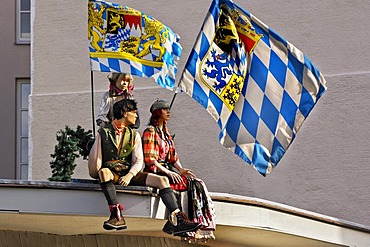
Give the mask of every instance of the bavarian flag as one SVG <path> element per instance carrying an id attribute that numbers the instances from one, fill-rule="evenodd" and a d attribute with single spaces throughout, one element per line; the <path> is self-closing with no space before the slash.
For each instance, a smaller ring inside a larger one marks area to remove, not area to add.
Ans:
<path id="1" fill-rule="evenodd" d="M 302 52 L 257 18 L 230 0 L 213 0 L 197 39 L 189 57 L 178 86 L 204 107 L 213 117 L 218 124 L 220 129 L 219 139 L 222 145 L 256 168 L 259 173 L 266 177 L 277 165 L 294 139 L 302 124 L 326 89 L 325 80 L 320 72 Z"/>
<path id="2" fill-rule="evenodd" d="M 105 72 L 118 72 L 127 73 L 142 77 L 153 77 L 158 84 L 163 87 L 169 89 L 173 89 L 177 70 L 177 64 L 183 49 L 179 43 L 179 36 L 161 22 L 144 13 L 126 6 L 98 0 L 89 0 L 88 5 L 88 32 L 89 46 L 91 70 Z"/>

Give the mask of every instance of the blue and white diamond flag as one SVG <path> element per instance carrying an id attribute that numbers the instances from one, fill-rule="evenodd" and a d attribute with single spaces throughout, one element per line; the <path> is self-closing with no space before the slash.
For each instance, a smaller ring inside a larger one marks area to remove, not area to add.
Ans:
<path id="1" fill-rule="evenodd" d="M 177 71 L 177 64 L 183 49 L 179 43 L 179 36 L 166 26 L 157 20 L 144 13 L 123 5 L 97 0 L 89 0 L 88 7 L 88 33 L 91 70 L 105 72 L 117 72 L 128 73 L 142 77 L 153 77 L 158 84 L 163 87 L 172 90 L 175 83 L 175 78 Z"/>
<path id="2" fill-rule="evenodd" d="M 326 90 L 325 79 L 319 71 L 302 52 L 254 16 L 229 0 L 213 0 L 202 27 L 187 62 L 179 83 L 179 87 L 197 101 L 213 116 L 220 128 L 220 143 L 257 169 L 259 173 L 265 176 L 271 172 L 281 159 L 294 139 L 299 129 L 315 105 L 317 101 Z"/>

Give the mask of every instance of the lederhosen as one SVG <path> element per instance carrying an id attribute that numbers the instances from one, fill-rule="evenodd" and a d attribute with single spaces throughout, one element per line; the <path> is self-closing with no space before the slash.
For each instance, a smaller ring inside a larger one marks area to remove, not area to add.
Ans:
<path id="1" fill-rule="evenodd" d="M 128 127 L 125 128 L 120 151 L 119 153 L 118 150 L 119 143 L 116 142 L 116 132 L 112 124 L 108 124 L 107 127 L 99 129 L 99 133 L 101 134 L 102 146 L 102 168 L 107 168 L 111 170 L 114 175 L 113 181 L 116 183 L 119 177 L 126 175 L 131 170 L 132 151 L 134 147 L 136 131 Z M 144 172 L 138 172 L 130 181 L 129 185 L 138 186 L 145 186 L 148 173 Z"/>

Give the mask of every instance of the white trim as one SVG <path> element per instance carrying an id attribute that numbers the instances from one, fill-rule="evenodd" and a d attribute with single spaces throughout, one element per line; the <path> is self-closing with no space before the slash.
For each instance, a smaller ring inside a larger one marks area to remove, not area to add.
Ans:
<path id="1" fill-rule="evenodd" d="M 354 72 L 349 72 L 333 74 L 324 75 L 325 78 L 336 77 L 348 76 L 365 75 L 369 75 L 370 73 L 370 71 L 352 71 Z"/>

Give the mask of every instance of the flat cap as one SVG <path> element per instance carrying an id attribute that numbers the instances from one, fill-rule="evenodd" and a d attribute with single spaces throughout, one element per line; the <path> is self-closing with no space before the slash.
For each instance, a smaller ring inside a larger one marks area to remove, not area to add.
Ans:
<path id="1" fill-rule="evenodd" d="M 158 100 L 154 102 L 150 108 L 150 112 L 153 113 L 155 110 L 160 109 L 170 109 L 170 105 L 167 101 L 163 100 Z"/>

